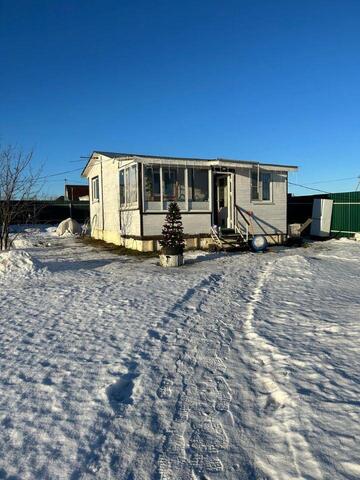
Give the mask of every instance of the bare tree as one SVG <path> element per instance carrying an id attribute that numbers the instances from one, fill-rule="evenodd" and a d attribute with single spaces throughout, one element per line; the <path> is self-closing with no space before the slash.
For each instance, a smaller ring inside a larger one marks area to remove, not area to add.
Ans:
<path id="1" fill-rule="evenodd" d="M 10 232 L 10 226 L 22 220 L 26 216 L 27 208 L 26 200 L 35 198 L 40 189 L 38 185 L 39 172 L 33 173 L 32 166 L 33 152 L 25 153 L 20 149 L 11 145 L 4 148 L 0 147 L 0 251 L 8 249 L 11 245 Z"/>

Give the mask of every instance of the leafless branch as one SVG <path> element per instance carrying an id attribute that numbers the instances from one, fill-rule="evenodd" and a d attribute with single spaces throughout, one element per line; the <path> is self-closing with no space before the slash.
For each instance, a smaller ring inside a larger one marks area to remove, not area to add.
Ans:
<path id="1" fill-rule="evenodd" d="M 10 246 L 10 241 L 9 234 L 11 225 L 17 222 L 17 220 L 23 217 L 28 207 L 25 201 L 36 198 L 42 187 L 39 184 L 40 170 L 35 172 L 32 170 L 33 152 L 25 153 L 20 149 L 11 145 L 3 148 L 0 145 L 0 250 L 7 250 Z"/>

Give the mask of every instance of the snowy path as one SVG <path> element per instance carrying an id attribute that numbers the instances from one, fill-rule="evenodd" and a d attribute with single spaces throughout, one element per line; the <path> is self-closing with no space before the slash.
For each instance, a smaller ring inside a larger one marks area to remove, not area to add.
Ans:
<path id="1" fill-rule="evenodd" d="M 197 260 L 174 272 L 160 269 L 154 259 L 143 261 L 96 251 L 71 239 L 53 240 L 50 248 L 39 247 L 27 249 L 46 269 L 27 274 L 0 275 L 1 334 L 0 373 L 0 420 L 3 432 L 0 438 L 0 478 L 25 479 L 47 478 L 52 479 L 196 480 L 207 479 L 360 479 L 359 415 L 360 403 L 359 353 L 360 323 L 360 245 L 347 241 L 331 241 L 307 248 L 256 255 L 198 256 Z"/>

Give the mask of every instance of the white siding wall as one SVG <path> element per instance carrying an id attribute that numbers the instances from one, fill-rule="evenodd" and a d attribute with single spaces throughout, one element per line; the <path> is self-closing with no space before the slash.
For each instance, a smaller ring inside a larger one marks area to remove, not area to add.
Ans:
<path id="1" fill-rule="evenodd" d="M 109 160 L 103 161 L 103 177 L 102 182 L 103 186 L 104 216 L 104 231 L 114 231 L 118 232 L 120 223 L 119 216 L 119 169 L 117 161 Z"/>
<path id="2" fill-rule="evenodd" d="M 185 234 L 209 234 L 211 225 L 211 213 L 204 213 L 190 214 L 184 213 L 182 216 L 182 220 Z M 143 216 L 143 236 L 156 236 L 161 235 L 162 229 L 165 219 L 165 214 L 147 214 Z"/>
<path id="3" fill-rule="evenodd" d="M 252 221 L 255 233 L 266 233 L 264 234 L 279 233 L 286 234 L 287 228 L 287 172 L 272 172 L 272 197 L 271 202 L 263 202 L 251 201 L 251 190 L 250 169 L 236 169 L 236 204 L 241 208 L 248 211 L 253 211 L 254 215 Z M 243 224 L 245 223 L 240 216 L 238 216 L 239 221 Z"/>
<path id="4" fill-rule="evenodd" d="M 101 199 L 102 195 L 101 176 L 101 172 L 100 165 L 96 163 L 91 170 L 89 178 L 89 185 L 90 207 L 90 216 L 92 233 L 95 230 L 102 230 L 103 226 L 102 211 L 102 206 Z M 97 175 L 99 178 L 99 201 L 93 201 L 92 181 Z"/>
<path id="5" fill-rule="evenodd" d="M 122 235 L 128 235 L 139 236 L 141 235 L 140 218 L 140 210 L 122 210 L 121 213 L 121 231 Z"/>
<path id="6" fill-rule="evenodd" d="M 119 162 L 108 158 L 99 156 L 99 159 L 91 169 L 89 176 L 90 192 L 90 214 L 92 229 L 92 235 L 97 238 L 101 238 L 107 241 L 116 243 L 120 243 L 120 234 L 119 171 Z M 140 217 L 138 209 L 122 212 L 122 229 L 124 234 L 140 236 Z M 92 202 L 91 179 L 97 176 L 99 177 L 99 201 Z M 122 162 L 124 165 L 130 162 Z"/>

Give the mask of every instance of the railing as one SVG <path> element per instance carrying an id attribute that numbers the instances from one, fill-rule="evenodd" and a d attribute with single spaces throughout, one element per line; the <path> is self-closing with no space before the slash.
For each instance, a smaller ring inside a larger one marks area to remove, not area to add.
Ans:
<path id="1" fill-rule="evenodd" d="M 244 232 L 245 234 L 245 238 L 247 242 L 249 239 L 249 226 L 252 230 L 252 227 L 251 220 L 248 220 L 245 215 L 244 212 L 248 215 L 250 214 L 245 210 L 241 209 L 238 205 L 235 204 L 235 221 L 234 223 L 235 229 L 238 233 L 244 237 Z M 245 227 L 239 220 L 239 215 L 241 216 L 245 223 Z"/>
<path id="2" fill-rule="evenodd" d="M 210 231 L 211 237 L 214 242 L 217 246 L 222 247 L 222 243 L 219 237 L 219 235 L 216 227 L 212 226 L 211 225 Z"/>
<path id="3" fill-rule="evenodd" d="M 244 232 L 241 228 L 240 229 L 241 225 L 238 221 L 234 226 L 234 228 L 235 232 L 239 234 L 243 239 L 244 241 L 248 242 L 249 238 L 249 236 L 248 225 L 245 226 L 245 234 Z"/>

